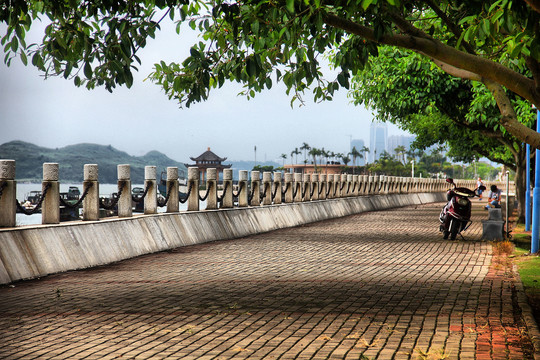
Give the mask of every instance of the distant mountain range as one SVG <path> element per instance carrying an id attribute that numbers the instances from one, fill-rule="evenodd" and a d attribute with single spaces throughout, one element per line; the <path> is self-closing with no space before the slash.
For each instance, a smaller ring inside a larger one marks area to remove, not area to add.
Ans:
<path id="1" fill-rule="evenodd" d="M 184 164 L 173 160 L 158 151 L 152 151 L 141 157 L 132 156 L 111 146 L 83 143 L 55 149 L 51 149 L 20 141 L 13 141 L 0 145 L 0 159 L 11 159 L 16 161 L 16 181 L 41 182 L 42 176 L 43 162 L 59 163 L 59 177 L 61 182 L 83 182 L 83 164 L 98 164 L 100 183 L 117 183 L 117 164 L 131 164 L 131 178 L 133 183 L 144 183 L 144 167 L 150 165 L 156 166 L 158 179 L 162 171 L 166 171 L 166 167 L 177 166 L 180 174 L 187 176 L 187 170 Z"/>

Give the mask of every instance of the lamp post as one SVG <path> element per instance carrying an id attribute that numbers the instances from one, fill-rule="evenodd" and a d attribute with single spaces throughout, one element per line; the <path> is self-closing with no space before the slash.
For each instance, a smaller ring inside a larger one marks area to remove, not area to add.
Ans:
<path id="1" fill-rule="evenodd" d="M 413 160 L 415 159 L 411 160 L 412 166 L 411 177 L 414 178 L 414 167 L 415 161 Z"/>

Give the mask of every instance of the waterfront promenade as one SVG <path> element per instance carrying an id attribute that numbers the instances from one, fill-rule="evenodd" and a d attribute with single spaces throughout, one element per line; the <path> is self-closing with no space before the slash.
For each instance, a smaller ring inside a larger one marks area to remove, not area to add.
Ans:
<path id="1" fill-rule="evenodd" d="M 124 261 L 108 266 L 60 274 L 0 287 L 0 359 L 6 359 L 279 359 L 534 359 L 533 348 L 527 327 L 528 308 L 524 307 L 512 269 L 493 255 L 491 244 L 481 240 L 481 219 L 488 217 L 475 200 L 474 224 L 463 241 L 443 240 L 438 231 L 438 215 L 442 204 L 432 204 L 356 215 L 239 239 L 195 245 Z"/>

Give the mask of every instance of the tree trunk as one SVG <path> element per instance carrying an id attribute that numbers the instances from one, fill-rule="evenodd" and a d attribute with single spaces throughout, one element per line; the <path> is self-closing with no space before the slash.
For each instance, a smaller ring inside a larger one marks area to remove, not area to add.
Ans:
<path id="1" fill-rule="evenodd" d="M 525 219 L 526 195 L 525 197 L 526 189 L 526 165 L 525 152 L 522 147 L 518 152 L 518 156 L 516 158 L 516 168 L 515 185 L 516 199 L 518 203 L 517 223 L 524 223 Z M 509 204 L 511 209 L 512 204 Z"/>

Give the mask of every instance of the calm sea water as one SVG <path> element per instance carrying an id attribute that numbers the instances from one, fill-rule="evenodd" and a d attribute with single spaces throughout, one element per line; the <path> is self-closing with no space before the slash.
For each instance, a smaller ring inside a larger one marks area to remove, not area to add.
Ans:
<path id="1" fill-rule="evenodd" d="M 22 204 L 30 191 L 42 191 L 42 184 L 17 183 L 17 200 Z M 16 216 L 17 226 L 24 225 L 28 225 L 41 224 L 42 219 L 41 214 L 26 215 L 17 212 Z M 99 184 L 99 189 L 100 197 L 108 197 L 113 193 L 117 192 L 118 188 L 117 184 Z M 77 186 L 82 194 L 83 188 L 82 184 L 66 184 L 60 183 L 60 192 L 67 192 L 70 186 Z M 180 204 L 180 211 L 184 211 L 187 210 L 187 204 Z M 166 212 L 166 207 L 158 207 L 158 212 Z M 136 187 L 140 187 L 144 188 L 144 185 L 140 184 L 132 184 L 132 188 Z M 206 203 L 201 203 L 201 209 L 204 209 Z"/>

